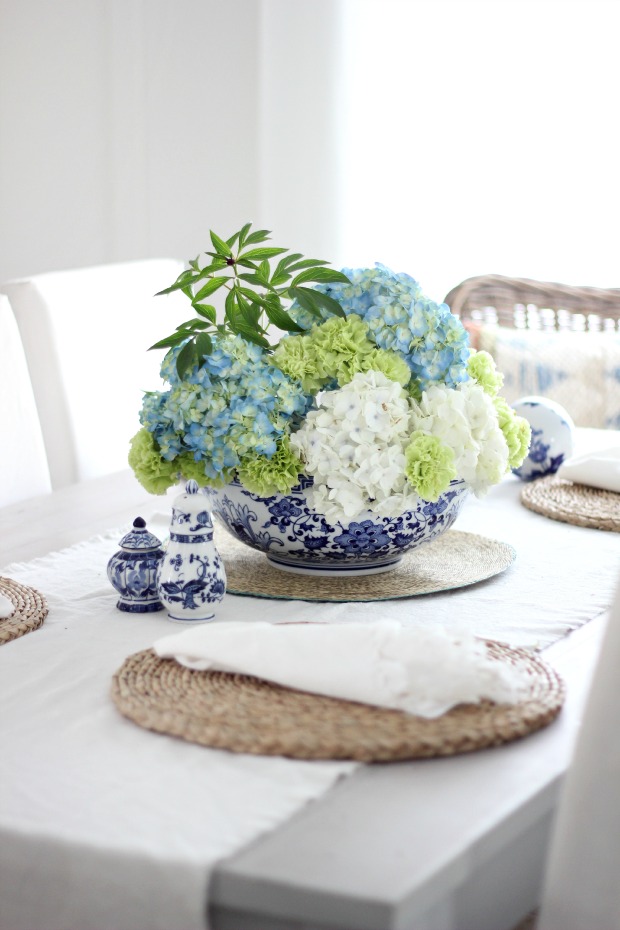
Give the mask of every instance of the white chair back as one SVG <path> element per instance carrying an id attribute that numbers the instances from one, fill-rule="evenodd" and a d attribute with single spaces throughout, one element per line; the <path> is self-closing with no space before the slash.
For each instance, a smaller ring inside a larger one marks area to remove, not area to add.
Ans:
<path id="1" fill-rule="evenodd" d="M 545 880 L 543 899 L 537 930 L 620 930 L 620 724 L 620 589 L 619 585 L 609 619 L 573 759 L 564 783 L 553 833 Z"/>
<path id="2" fill-rule="evenodd" d="M 7 298 L 0 293 L 0 421 L 1 427 L 0 454 L 0 507 L 51 491 L 50 477 L 40 424 L 25 356 L 16 321 Z"/>
<path id="3" fill-rule="evenodd" d="M 172 284 L 184 266 L 175 259 L 154 259 L 48 273 L 9 282 L 1 288 L 8 295 L 17 320 L 29 367 L 54 489 L 127 467 L 128 442 L 138 429 L 142 391 L 160 388 L 159 372 L 163 351 L 148 352 L 148 347 L 175 329 L 180 322 L 193 316 L 188 299 L 179 292 L 155 299 L 154 294 Z"/>

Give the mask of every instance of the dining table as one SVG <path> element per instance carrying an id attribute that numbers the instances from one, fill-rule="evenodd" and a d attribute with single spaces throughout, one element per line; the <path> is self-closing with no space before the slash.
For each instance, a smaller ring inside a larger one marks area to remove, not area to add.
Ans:
<path id="1" fill-rule="evenodd" d="M 486 638 L 535 651 L 563 680 L 566 691 L 562 710 L 551 724 L 512 742 L 445 757 L 367 763 L 344 759 L 306 759 L 236 752 L 201 745 L 141 727 L 118 712 L 111 698 L 111 680 L 126 658 L 183 627 L 170 622 L 165 612 L 122 613 L 106 572 L 107 562 L 138 515 L 159 538 L 166 532 L 176 488 L 161 496 L 148 495 L 128 469 L 15 503 L 0 509 L 0 575 L 43 594 L 50 610 L 41 627 L 0 645 L 0 930 L 510 930 L 540 903 L 548 847 L 563 780 L 576 741 L 620 569 L 619 534 L 551 519 L 522 505 L 523 482 L 509 474 L 482 499 L 470 495 L 452 529 L 508 543 L 515 551 L 514 561 L 501 572 L 476 583 L 432 594 L 381 601 L 330 603 L 226 594 L 212 623 L 381 622 L 390 619 L 412 626 L 454 625 Z M 619 431 L 576 429 L 576 452 L 620 444 Z"/>

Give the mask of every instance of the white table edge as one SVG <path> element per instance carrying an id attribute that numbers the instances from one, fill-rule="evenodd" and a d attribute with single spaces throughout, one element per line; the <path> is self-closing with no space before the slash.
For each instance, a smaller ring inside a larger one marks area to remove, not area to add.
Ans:
<path id="1" fill-rule="evenodd" d="M 544 778 L 515 810 L 502 810 L 498 794 L 498 818 L 479 836 L 472 835 L 474 815 L 459 847 L 435 871 L 413 874 L 407 883 L 373 896 L 364 882 L 369 870 L 381 871 L 389 857 L 388 845 L 395 842 L 392 823 L 386 822 L 385 834 L 377 833 L 372 847 L 356 847 L 356 876 L 337 855 L 338 848 L 348 844 L 340 832 L 344 823 L 350 826 L 352 809 L 363 819 L 365 810 L 376 809 L 394 789 L 394 773 L 417 762 L 362 767 L 284 825 L 218 865 L 211 881 L 209 921 L 213 930 L 400 930 L 464 930 L 509 930 L 539 902 L 546 851 L 565 767 L 558 755 L 558 738 L 562 753 L 570 755 L 579 724 L 607 615 L 601 615 L 545 651 L 544 657 L 563 675 L 570 697 L 559 719 L 548 728 L 512 745 L 526 753 L 534 740 L 538 742 L 537 752 L 547 749 L 550 758 Z M 515 885 L 511 902 L 506 905 L 496 875 L 523 876 Z M 502 752 L 503 746 L 485 754 Z M 347 890 L 335 892 L 336 884 Z"/>

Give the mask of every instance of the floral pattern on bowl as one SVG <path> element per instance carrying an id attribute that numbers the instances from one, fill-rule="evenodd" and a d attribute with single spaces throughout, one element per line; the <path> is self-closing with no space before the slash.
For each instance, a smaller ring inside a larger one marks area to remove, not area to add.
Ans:
<path id="1" fill-rule="evenodd" d="M 323 515 L 314 511 L 305 493 L 313 481 L 304 476 L 290 494 L 261 497 L 248 491 L 236 480 L 220 489 L 205 488 L 215 515 L 231 534 L 243 543 L 266 554 L 271 565 L 287 571 L 336 576 L 378 573 L 394 568 L 406 552 L 429 541 L 445 531 L 453 524 L 469 491 L 464 481 L 454 479 L 436 503 L 419 500 L 415 509 L 392 518 L 382 517 L 370 512 L 346 524 L 330 525 Z"/>
<path id="2" fill-rule="evenodd" d="M 531 440 L 528 454 L 521 465 L 513 470 L 514 474 L 523 480 L 528 482 L 538 478 L 556 473 L 562 464 L 572 456 L 573 448 L 574 424 L 568 412 L 559 404 L 544 397 L 532 396 L 520 399 L 512 405 L 517 414 L 527 420 L 531 427 Z"/>

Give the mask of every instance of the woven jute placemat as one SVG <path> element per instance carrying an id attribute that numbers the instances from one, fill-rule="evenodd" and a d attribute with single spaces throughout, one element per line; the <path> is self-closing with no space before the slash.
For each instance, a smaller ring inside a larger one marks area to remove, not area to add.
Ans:
<path id="1" fill-rule="evenodd" d="M 450 530 L 428 543 L 405 554 L 399 564 L 388 572 L 371 575 L 336 577 L 297 574 L 280 570 L 272 565 L 263 554 L 244 545 L 222 530 L 215 541 L 225 563 L 228 593 L 246 596 L 328 602 L 372 601 L 404 598 L 450 590 L 485 580 L 505 570 L 516 558 L 515 550 L 507 543 L 466 532 Z"/>
<path id="2" fill-rule="evenodd" d="M 0 593 L 10 600 L 14 607 L 14 613 L 7 618 L 0 618 L 0 644 L 6 643 L 39 628 L 43 624 L 48 612 L 47 603 L 43 595 L 35 589 L 21 584 L 5 577 L 0 577 Z"/>
<path id="3" fill-rule="evenodd" d="M 524 486 L 521 493 L 521 502 L 529 509 L 552 519 L 584 527 L 616 532 L 620 532 L 620 494 L 575 483 L 553 475 L 538 479 Z"/>
<path id="4" fill-rule="evenodd" d="M 129 656 L 112 680 L 112 698 L 120 713 L 142 727 L 206 746 L 253 754 L 288 756 L 303 759 L 351 759 L 361 761 L 386 761 L 450 755 L 502 744 L 528 735 L 550 723 L 559 714 L 564 698 L 564 685 L 555 671 L 530 652 L 490 641 L 486 646 L 494 659 L 523 667 L 528 675 L 529 694 L 517 705 L 501 705 L 488 702 L 458 706 L 432 721 L 395 711 L 288 689 L 248 676 L 209 671 L 190 670 L 171 659 L 158 658 L 151 649 Z"/>

